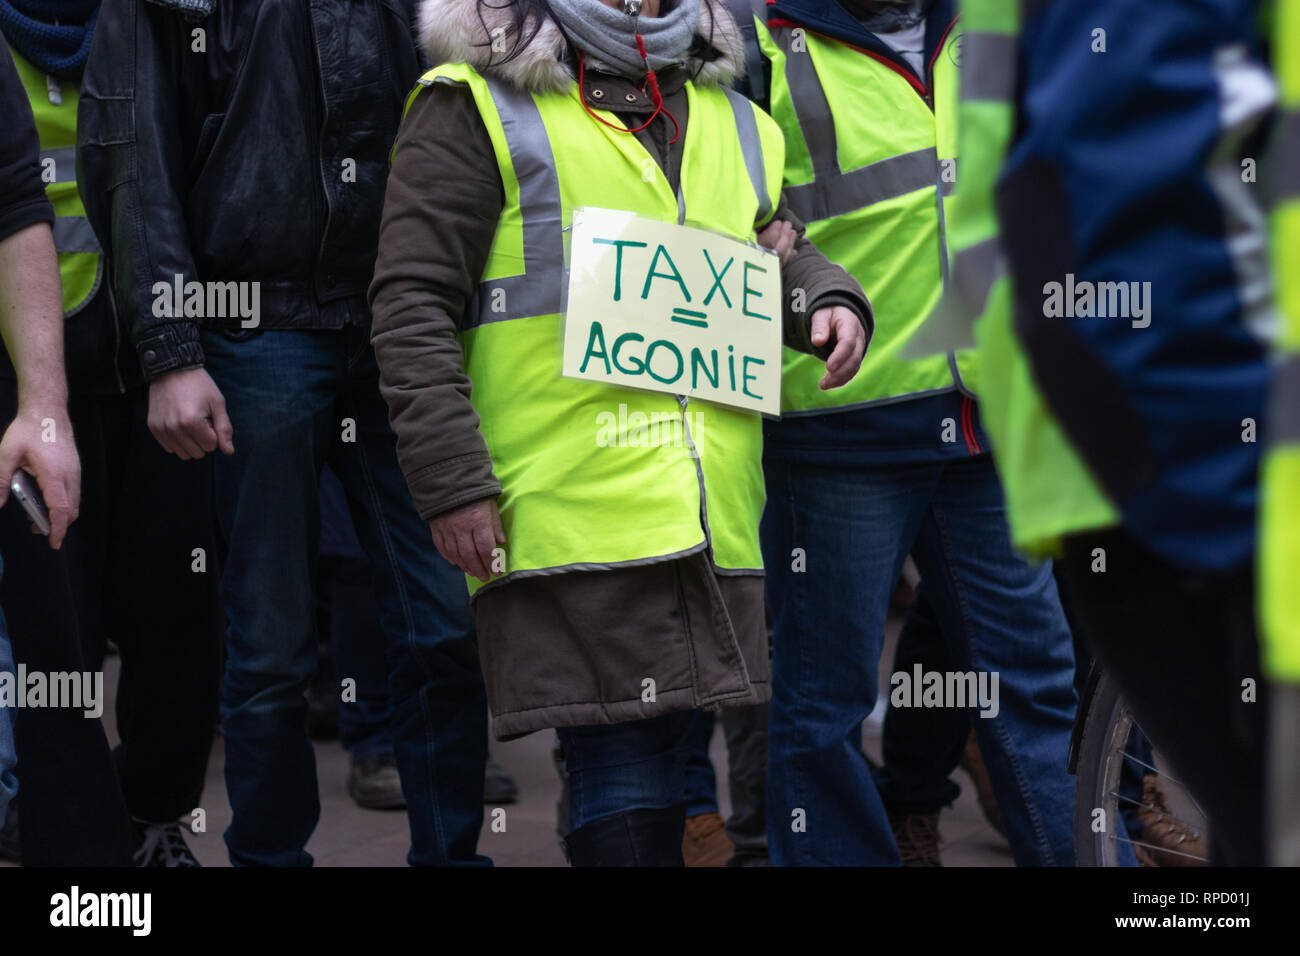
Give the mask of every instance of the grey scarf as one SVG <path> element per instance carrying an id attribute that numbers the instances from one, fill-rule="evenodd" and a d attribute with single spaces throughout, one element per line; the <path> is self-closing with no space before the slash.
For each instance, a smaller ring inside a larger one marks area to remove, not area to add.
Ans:
<path id="1" fill-rule="evenodd" d="M 623 76 L 636 78 L 644 75 L 646 69 L 635 42 L 634 19 L 621 9 L 614 9 L 597 0 L 548 0 L 552 13 L 565 34 L 585 57 L 588 64 Z M 694 38 L 701 13 L 701 0 L 677 0 L 672 8 L 659 17 L 636 17 L 635 23 L 644 43 L 650 68 L 657 71 L 683 62 Z"/>

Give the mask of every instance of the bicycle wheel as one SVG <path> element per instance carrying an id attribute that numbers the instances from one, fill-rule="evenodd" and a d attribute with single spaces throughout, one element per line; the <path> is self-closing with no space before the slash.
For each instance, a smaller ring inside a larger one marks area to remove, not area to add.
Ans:
<path id="1" fill-rule="evenodd" d="M 1199 835 L 1208 832 L 1204 813 L 1158 752 L 1134 746 L 1144 736 L 1116 683 L 1103 672 L 1090 700 L 1079 740 L 1075 794 L 1074 829 L 1077 866 L 1120 866 L 1126 844 L 1147 861 L 1167 865 L 1202 865 L 1207 861 L 1203 852 L 1190 852 L 1131 838 L 1123 818 L 1128 809 L 1160 814 L 1162 821 L 1175 820 L 1179 826 Z M 1160 806 L 1144 803 L 1144 791 L 1123 780 L 1126 767 L 1142 780 L 1154 775 L 1161 795 Z"/>

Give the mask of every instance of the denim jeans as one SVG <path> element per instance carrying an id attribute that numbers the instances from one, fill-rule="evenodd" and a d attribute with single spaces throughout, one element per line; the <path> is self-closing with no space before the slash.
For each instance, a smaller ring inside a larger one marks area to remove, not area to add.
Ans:
<path id="1" fill-rule="evenodd" d="M 715 727 L 714 713 L 707 711 L 698 711 L 688 732 L 686 741 L 685 786 L 686 818 L 719 811 L 716 776 L 709 751 Z"/>
<path id="2" fill-rule="evenodd" d="M 322 637 L 328 640 L 332 651 L 334 686 L 349 678 L 355 681 L 355 694 L 338 707 L 339 740 L 354 762 L 370 756 L 394 755 L 386 673 L 386 657 L 370 563 L 355 536 L 345 493 L 337 477 L 327 467 L 322 474 L 320 493 L 322 515 L 320 555 L 321 567 L 317 579 L 320 601 L 328 623 Z"/>
<path id="3" fill-rule="evenodd" d="M 1027 563 L 1011 546 L 1001 491 L 991 459 L 982 455 L 946 461 L 829 466 L 771 457 L 765 463 L 768 497 L 761 530 L 775 638 L 768 778 L 769 841 L 774 865 L 897 865 L 899 853 L 861 745 L 861 725 L 874 706 L 888 600 L 909 551 L 920 570 L 957 668 L 999 675 L 997 717 L 972 716 L 1018 864 L 1070 865 L 1073 861 L 1072 820 L 1073 782 L 1065 767 L 1076 701 L 1073 648 L 1049 566 Z"/>
<path id="4" fill-rule="evenodd" d="M 475 849 L 482 821 L 482 785 L 487 749 L 486 704 L 464 576 L 436 553 L 427 526 L 416 512 L 396 459 L 395 442 L 377 385 L 377 371 L 365 328 L 350 326 L 341 330 L 264 332 L 250 335 L 204 332 L 205 365 L 223 394 L 234 429 L 234 456 L 216 455 L 216 512 L 228 549 L 221 587 L 229 621 L 221 714 L 226 746 L 226 783 L 234 818 L 225 835 L 232 863 L 250 865 L 310 865 L 305 847 L 321 814 L 313 749 L 307 735 L 305 691 L 315 671 L 319 652 L 313 618 L 313 571 L 319 536 L 318 481 L 327 461 L 344 487 L 358 539 L 374 566 L 380 626 L 385 638 L 396 757 L 408 806 L 412 865 L 487 864 Z"/>
<path id="5" fill-rule="evenodd" d="M 960 761 L 971 726 L 970 714 L 956 708 L 892 707 L 886 711 L 882 734 L 882 765 L 874 770 L 874 779 L 884 805 L 892 811 L 907 813 L 932 813 L 950 805 L 960 795 L 960 787 L 950 778 Z M 913 673 L 915 665 L 920 664 L 923 672 L 956 670 L 934 607 L 929 601 L 923 581 L 916 599 L 906 616 L 900 633 L 893 664 L 893 673 Z"/>
<path id="6" fill-rule="evenodd" d="M 13 713 L 11 708 L 0 706 L 0 824 L 3 823 L 9 803 L 17 793 L 17 782 L 12 771 L 16 762 L 13 729 Z M 0 610 L 0 674 L 16 674 L 12 651 L 9 641 L 2 610 Z M 3 575 L 3 562 L 0 558 L 0 575 Z"/>
<path id="7" fill-rule="evenodd" d="M 614 724 L 557 728 L 557 732 L 564 755 L 569 798 L 570 832 L 600 818 L 637 809 L 662 809 L 685 803 L 687 754 L 692 731 L 699 732 L 695 711 L 684 711 L 653 718 Z"/>
<path id="8" fill-rule="evenodd" d="M 720 719 L 727 748 L 728 788 L 731 801 L 731 813 L 726 822 L 726 832 L 733 845 L 737 864 L 753 865 L 767 859 L 766 815 L 764 810 L 767 754 L 768 704 L 724 708 L 716 718 L 712 712 L 698 711 L 696 724 L 689 730 L 686 770 L 686 818 L 710 812 L 718 812 L 716 777 L 709 752 L 714 728 Z"/>

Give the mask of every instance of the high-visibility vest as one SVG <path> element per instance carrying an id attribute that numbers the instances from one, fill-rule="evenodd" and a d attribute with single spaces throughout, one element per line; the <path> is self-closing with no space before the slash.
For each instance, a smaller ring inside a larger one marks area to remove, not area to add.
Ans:
<path id="1" fill-rule="evenodd" d="M 875 334 L 860 370 L 848 386 L 824 392 L 817 385 L 825 370 L 816 358 L 786 348 L 783 379 L 783 414 L 800 415 L 883 404 L 929 393 L 974 389 L 974 356 L 967 351 L 914 359 L 900 354 L 931 314 L 940 296 L 947 267 L 944 203 L 956 176 L 956 108 L 960 26 L 952 26 L 933 59 L 933 89 L 851 46 L 801 28 L 759 24 L 759 43 L 771 63 L 770 112 L 786 136 L 785 192 L 793 212 L 807 223 L 807 235 L 828 258 L 840 264 L 861 283 L 875 311 Z"/>
<path id="2" fill-rule="evenodd" d="M 586 206 L 625 210 L 643 217 L 706 229 L 740 240 L 755 242 L 755 226 L 769 221 L 779 201 L 784 150 L 780 131 L 762 111 L 736 92 L 687 84 L 688 109 L 679 190 L 674 193 L 658 166 L 634 135 L 598 124 L 586 111 L 576 82 L 564 93 L 528 93 L 462 63 L 437 67 L 422 78 L 407 105 L 428 85 L 442 81 L 468 86 L 490 135 L 506 196 L 485 270 L 464 318 L 460 337 L 474 404 L 502 491 L 498 501 L 506 537 L 504 578 L 641 565 L 706 551 L 720 573 L 758 574 L 762 567 L 757 528 L 764 500 L 760 415 L 682 397 L 561 378 L 568 230 L 574 209 Z M 623 128 L 614 113 L 596 110 L 603 119 Z"/>
<path id="3" fill-rule="evenodd" d="M 1270 215 L 1276 301 L 1281 317 L 1278 360 L 1270 404 L 1268 441 L 1261 473 L 1260 546 L 1259 562 L 1260 618 L 1265 669 L 1277 681 L 1300 682 L 1300 535 L 1300 0 L 1280 0 L 1274 11 L 1273 55 L 1280 96 L 1280 108 L 1267 156 L 1267 176 L 1275 201 Z"/>
<path id="4" fill-rule="evenodd" d="M 10 47 L 14 62 L 28 95 L 40 143 L 41 174 L 56 215 L 53 232 L 62 286 L 65 317 L 78 313 L 94 296 L 102 279 L 101 249 L 83 207 L 76 180 L 76 124 L 78 97 L 78 84 L 46 76 Z"/>
<path id="5" fill-rule="evenodd" d="M 992 440 L 994 457 L 1004 489 L 1009 524 L 1015 546 L 1037 558 L 1058 554 L 1062 536 L 1119 524 L 1119 513 L 1056 421 L 1042 397 L 1014 329 L 1012 285 L 1001 256 L 994 188 L 1014 129 L 1019 4 L 996 0 L 963 0 L 961 17 L 965 26 L 960 87 L 959 138 L 962 159 L 958 183 L 948 207 L 951 266 L 946 303 L 972 321 L 983 378 L 980 393 L 982 421 Z"/>

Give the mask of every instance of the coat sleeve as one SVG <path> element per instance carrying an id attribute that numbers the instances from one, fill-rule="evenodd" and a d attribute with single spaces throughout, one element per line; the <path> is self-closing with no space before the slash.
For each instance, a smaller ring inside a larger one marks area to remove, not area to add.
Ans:
<path id="1" fill-rule="evenodd" d="M 87 214 L 108 259 L 108 275 L 116 309 L 135 346 L 145 378 L 151 380 L 169 371 L 202 365 L 204 358 L 195 319 L 154 315 L 154 283 L 198 280 L 185 214 L 187 186 L 179 112 L 181 58 L 190 45 L 188 29 L 177 16 L 143 0 L 104 0 L 84 75 L 78 113 L 78 177 Z"/>
<path id="2" fill-rule="evenodd" d="M 380 389 L 388 405 L 400 463 L 420 515 L 426 520 L 474 501 L 498 495 L 501 491 L 470 395 L 471 386 L 457 334 L 465 308 L 484 269 L 504 202 L 504 193 L 490 139 L 468 89 L 436 83 L 420 92 L 411 106 L 399 133 L 388 183 L 375 274 L 369 293 L 373 316 L 372 340 L 380 370 Z"/>
<path id="3" fill-rule="evenodd" d="M 41 179 L 39 159 L 40 145 L 27 95 L 7 50 L 0 54 L 0 124 L 7 132 L 0 142 L 0 241 L 34 224 L 40 223 L 53 224 L 54 214 Z"/>
<path id="4" fill-rule="evenodd" d="M 841 266 L 832 262 L 807 238 L 805 224 L 790 209 L 784 195 L 773 219 L 788 222 L 798 234 L 793 258 L 782 266 L 784 343 L 798 351 L 827 359 L 834 347 L 834 342 L 815 348 L 811 341 L 811 317 L 819 309 L 834 306 L 843 306 L 853 310 L 863 326 L 869 348 L 874 329 L 874 315 L 870 302 L 857 280 Z"/>

